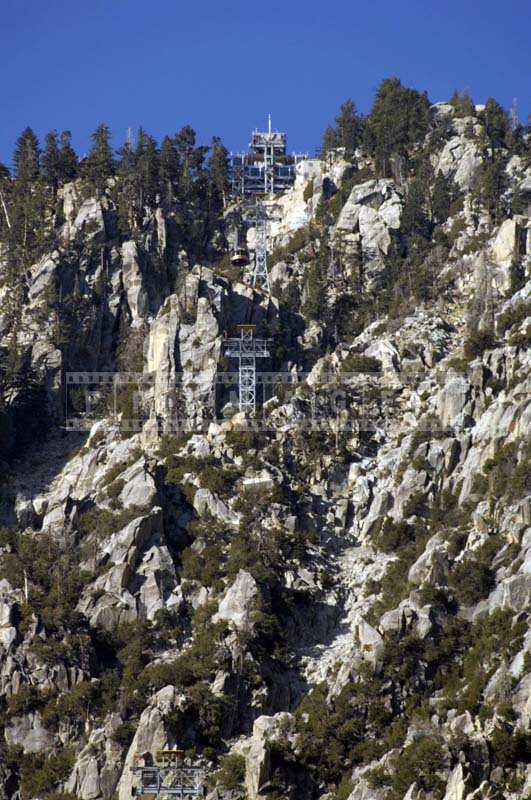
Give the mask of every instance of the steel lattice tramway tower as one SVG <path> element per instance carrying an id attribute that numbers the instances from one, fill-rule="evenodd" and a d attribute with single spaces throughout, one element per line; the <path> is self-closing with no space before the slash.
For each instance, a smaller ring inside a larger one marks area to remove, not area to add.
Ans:
<path id="1" fill-rule="evenodd" d="M 261 287 L 270 293 L 270 285 L 267 264 L 267 230 L 268 220 L 266 210 L 262 203 L 257 203 L 256 208 L 255 222 L 256 226 L 255 255 L 255 261 L 252 282 L 253 287 Z"/>
<path id="2" fill-rule="evenodd" d="M 271 221 L 279 221 L 278 217 L 269 217 L 265 206 L 262 202 L 257 202 L 254 207 L 254 216 L 249 218 L 249 222 L 254 222 L 255 228 L 255 251 L 254 266 L 251 273 L 251 285 L 256 288 L 263 288 L 265 291 L 270 292 L 270 284 L 267 265 L 268 223 Z"/>
<path id="3" fill-rule="evenodd" d="M 256 358 L 265 358 L 270 356 L 269 348 L 270 339 L 254 339 L 255 325 L 239 325 L 240 337 L 225 339 L 225 356 L 233 358 L 237 358 L 239 362 L 239 410 L 254 415 L 256 408 Z"/>
<path id="4" fill-rule="evenodd" d="M 287 154 L 287 133 L 272 130 L 271 119 L 269 114 L 267 130 L 263 131 L 253 130 L 248 153 L 231 153 L 229 159 L 229 180 L 231 187 L 231 193 L 235 196 L 248 197 L 252 195 L 270 195 L 288 189 L 293 185 L 296 175 L 296 166 L 299 162 L 308 158 L 308 154 L 295 153 Z"/>
<path id="5" fill-rule="evenodd" d="M 163 797 L 176 798 L 204 798 L 206 794 L 204 770 L 198 767 L 191 767 L 183 766 L 183 752 L 179 750 L 159 751 L 156 758 L 157 763 L 151 766 L 140 766 L 136 759 L 132 771 L 138 780 L 139 785 L 132 787 L 132 795 L 138 797 L 152 796 L 158 799 Z"/>

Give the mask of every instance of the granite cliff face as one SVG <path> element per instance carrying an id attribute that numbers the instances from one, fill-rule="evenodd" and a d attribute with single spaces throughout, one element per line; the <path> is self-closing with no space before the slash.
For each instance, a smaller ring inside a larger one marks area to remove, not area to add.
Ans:
<path id="1" fill-rule="evenodd" d="M 449 104 L 433 108 L 432 130 L 424 144 L 432 170 L 427 196 L 442 175 L 454 192 L 444 220 L 433 216 L 430 233 L 417 238 L 412 176 L 379 177 L 367 153 L 302 162 L 294 188 L 266 203 L 270 210 L 271 294 L 251 288 L 227 263 L 225 238 L 235 208 L 229 204 L 197 264 L 175 224 L 178 209 L 152 202 L 130 240 L 117 226 L 119 180 L 89 196 L 81 178 L 60 188 L 51 222 L 55 245 L 28 270 L 16 331 L 6 310 L 0 314 L 0 341 L 7 352 L 14 338 L 32 384 L 6 386 L 3 393 L 0 561 L 0 798 L 74 797 L 96 800 L 131 797 L 133 754 L 180 746 L 208 770 L 208 797 L 335 800 L 523 798 L 530 794 L 531 640 L 528 627 L 531 596 L 531 244 L 529 151 L 506 155 L 505 186 L 495 215 L 477 191 L 487 159 L 481 113 L 458 118 Z M 235 383 L 219 377 L 235 368 L 224 356 L 224 338 L 244 322 L 274 341 L 264 371 L 283 375 L 283 383 L 267 387 L 256 425 L 238 411 Z M 82 383 L 67 384 L 66 373 L 93 374 Z M 9 282 L 2 282 L 0 295 L 7 310 Z M 123 383 L 109 383 L 107 374 L 118 371 Z"/>

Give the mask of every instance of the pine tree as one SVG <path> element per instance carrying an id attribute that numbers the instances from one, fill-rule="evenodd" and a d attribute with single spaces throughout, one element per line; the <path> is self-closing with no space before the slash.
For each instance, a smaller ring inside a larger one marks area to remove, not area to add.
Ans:
<path id="1" fill-rule="evenodd" d="M 102 192 L 105 187 L 107 180 L 110 176 L 114 174 L 114 163 L 112 151 L 110 143 L 110 130 L 108 126 L 104 124 L 100 124 L 91 136 L 92 142 L 92 147 L 90 153 L 84 161 L 82 167 L 83 176 L 97 189 Z"/>
<path id="2" fill-rule="evenodd" d="M 58 142 L 58 134 L 56 130 L 52 130 L 46 135 L 44 143 L 44 148 L 41 155 L 41 168 L 44 179 L 51 187 L 55 196 L 59 185 L 60 177 L 60 152 Z"/>
<path id="3" fill-rule="evenodd" d="M 0 162 L 0 234 L 4 235 L 4 232 L 8 232 L 11 227 L 11 222 L 8 205 L 12 186 L 10 173 L 8 169 L 4 164 Z"/>
<path id="4" fill-rule="evenodd" d="M 76 178 L 78 170 L 78 160 L 75 152 L 71 145 L 71 132 L 66 130 L 61 132 L 60 136 L 59 167 L 60 179 L 62 183 L 70 182 Z"/>
<path id="5" fill-rule="evenodd" d="M 18 268 L 10 271 L 15 282 L 17 273 L 23 271 L 33 259 L 39 256 L 44 242 L 44 216 L 45 194 L 39 171 L 40 150 L 37 138 L 31 128 L 26 128 L 16 142 L 13 160 L 15 168 L 15 179 L 12 189 L 12 200 L 10 213 L 9 246 L 14 265 L 18 263 Z"/>
<path id="6" fill-rule="evenodd" d="M 209 179 L 212 189 L 211 193 L 213 197 L 216 214 L 225 207 L 229 189 L 228 178 L 228 152 L 218 137 L 213 137 L 212 141 L 211 152 L 208 164 Z"/>
<path id="7" fill-rule="evenodd" d="M 333 150 L 337 147 L 337 138 L 336 133 L 332 126 L 328 125 L 325 130 L 323 136 L 320 152 L 320 157 L 323 158 L 327 155 L 327 153 Z"/>
<path id="8" fill-rule="evenodd" d="M 352 100 L 349 99 L 341 105 L 339 115 L 335 118 L 336 126 L 335 133 L 336 147 L 340 147 L 345 148 L 345 153 L 348 160 L 352 157 L 361 140 L 362 132 L 362 121 Z"/>
<path id="9" fill-rule="evenodd" d="M 158 187 L 159 161 L 159 155 L 156 141 L 141 128 L 138 132 L 135 155 L 137 174 L 137 200 L 139 208 L 154 201 Z"/>
<path id="10" fill-rule="evenodd" d="M 433 183 L 431 202 L 431 219 L 434 224 L 443 224 L 449 217 L 452 204 L 457 197 L 459 189 L 454 180 L 445 176 L 439 171 Z"/>
<path id="11" fill-rule="evenodd" d="M 474 192 L 478 200 L 485 206 L 489 213 L 491 219 L 494 224 L 499 222 L 503 216 L 502 197 L 507 187 L 507 175 L 505 169 L 506 161 L 503 157 L 495 156 L 492 161 L 485 162 L 482 166 L 477 185 Z"/>
<path id="12" fill-rule="evenodd" d="M 431 234 L 431 228 L 426 211 L 427 200 L 426 199 L 426 187 L 422 179 L 418 177 L 411 181 L 402 214 L 401 223 L 401 228 L 406 235 L 411 238 L 416 237 L 420 237 L 424 239 L 429 239 Z"/>
<path id="13" fill-rule="evenodd" d="M 455 108 L 457 118 L 458 117 L 473 116 L 475 115 L 475 106 L 467 88 L 461 92 L 455 89 L 449 103 Z"/>
<path id="14" fill-rule="evenodd" d="M 185 126 L 175 135 L 174 142 L 180 165 L 178 193 L 180 199 L 191 197 L 193 180 L 192 173 L 195 163 L 194 152 L 196 137 L 195 131 L 189 125 Z"/>
<path id="15" fill-rule="evenodd" d="M 27 127 L 17 139 L 13 160 L 15 171 L 15 178 L 19 186 L 27 187 L 38 179 L 39 175 L 39 159 L 40 151 L 38 139 L 31 128 Z"/>
<path id="16" fill-rule="evenodd" d="M 130 236 L 133 231 L 136 227 L 136 204 L 137 198 L 136 175 L 136 158 L 132 143 L 128 137 L 124 144 L 118 151 L 119 160 L 117 169 L 120 180 L 120 191 L 118 197 L 118 219 L 121 232 L 126 236 Z"/>
<path id="17" fill-rule="evenodd" d="M 391 163 L 393 155 L 402 156 L 407 162 L 412 148 L 423 140 L 429 129 L 431 114 L 429 101 L 425 92 L 421 93 L 403 86 L 398 78 L 392 77 L 382 81 L 377 90 L 372 109 L 367 119 L 365 137 L 366 146 L 375 159 L 377 168 L 386 178 L 392 175 Z"/>
<path id="18" fill-rule="evenodd" d="M 507 112 L 493 99 L 489 98 L 486 103 L 483 115 L 486 133 L 491 147 L 497 149 L 504 147 L 508 136 L 510 132 L 510 124 Z"/>
<path id="19" fill-rule="evenodd" d="M 166 203 L 171 203 L 174 197 L 174 190 L 179 180 L 180 168 L 179 156 L 175 142 L 171 137 L 165 136 L 161 143 L 159 171 L 163 197 Z"/>
<path id="20" fill-rule="evenodd" d="M 314 320 L 320 322 L 325 322 L 328 314 L 327 293 L 328 251 L 328 247 L 326 238 L 323 234 L 318 254 L 312 261 L 307 272 L 307 276 L 305 290 L 304 313 Z"/>

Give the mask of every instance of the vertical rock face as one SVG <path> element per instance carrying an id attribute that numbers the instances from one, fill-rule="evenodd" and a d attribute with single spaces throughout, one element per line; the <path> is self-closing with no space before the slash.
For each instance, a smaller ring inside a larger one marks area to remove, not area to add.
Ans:
<path id="1" fill-rule="evenodd" d="M 388 797 L 452 799 L 525 796 L 530 705 L 531 502 L 530 465 L 530 223 L 519 210 L 531 184 L 524 156 L 503 151 L 507 187 L 494 210 L 482 197 L 485 161 L 475 139 L 485 133 L 482 113 L 463 119 L 446 103 L 433 111 L 433 129 L 410 157 L 412 171 L 428 151 L 435 173 L 450 177 L 448 219 L 437 220 L 431 184 L 416 217 L 406 161 L 400 182 L 383 176 L 362 150 L 348 163 L 335 154 L 301 163 L 293 190 L 265 202 L 278 219 L 270 224 L 272 295 L 245 284 L 225 253 L 224 226 L 252 210 L 232 204 L 212 232 L 198 210 L 193 220 L 169 192 L 123 219 L 119 176 L 93 198 L 79 181 L 60 187 L 57 212 L 48 208 L 52 246 L 24 274 L 19 330 L 13 334 L 9 290 L 0 282 L 0 799 L 17 800 L 20 792 L 45 798 L 56 792 L 91 800 L 132 797 L 134 754 L 176 747 L 206 769 L 219 795 L 240 799 L 383 800 Z M 275 341 L 264 371 L 278 371 L 282 380 L 250 421 L 232 405 L 217 376 L 237 367 L 224 358 L 223 341 L 246 322 Z M 117 393 L 116 413 L 109 410 L 107 388 L 91 387 L 89 413 L 82 388 L 64 396 L 64 371 L 103 372 L 119 369 L 145 378 L 138 391 Z M 4 392 L 6 353 L 20 356 L 20 380 Z M 91 431 L 75 435 L 57 427 L 66 402 L 70 417 Z M 132 406 L 144 426 L 141 432 L 124 430 Z"/>
<path id="2" fill-rule="evenodd" d="M 144 286 L 144 276 L 139 263 L 139 256 L 136 243 L 132 241 L 127 241 L 122 244 L 121 255 L 123 278 L 123 283 L 126 294 L 128 306 L 131 313 L 133 324 L 138 322 L 145 317 L 148 311 L 148 301 L 147 292 Z"/>
<path id="3" fill-rule="evenodd" d="M 174 744 L 166 729 L 164 718 L 174 707 L 176 700 L 175 688 L 167 686 L 155 695 L 149 707 L 144 710 L 140 718 L 136 732 L 127 754 L 123 771 L 118 786 L 118 794 L 119 800 L 128 800 L 132 796 L 133 776 L 132 768 L 134 764 L 135 754 L 153 753 L 170 748 Z"/>
<path id="4" fill-rule="evenodd" d="M 233 584 L 226 593 L 220 604 L 214 620 L 227 620 L 236 630 L 247 631 L 252 631 L 254 624 L 253 618 L 256 614 L 257 609 L 256 604 L 259 594 L 258 586 L 251 574 L 240 569 Z"/>
<path id="5" fill-rule="evenodd" d="M 215 278 L 211 270 L 196 268 L 187 277 L 180 293 L 169 296 L 150 327 L 147 348 L 147 372 L 153 376 L 152 400 L 154 412 L 161 420 L 177 416 L 187 429 L 197 428 L 213 417 L 216 399 L 216 379 L 224 335 L 238 335 L 237 326 L 240 322 L 256 324 L 259 328 L 275 318 L 277 310 L 273 303 L 242 283 L 229 288 L 226 283 Z"/>
<path id="6" fill-rule="evenodd" d="M 251 738 L 246 752 L 245 787 L 249 800 L 260 800 L 267 797 L 267 787 L 271 774 L 271 749 L 288 736 L 292 725 L 292 716 L 283 712 L 271 717 L 261 716 L 255 721 Z"/>

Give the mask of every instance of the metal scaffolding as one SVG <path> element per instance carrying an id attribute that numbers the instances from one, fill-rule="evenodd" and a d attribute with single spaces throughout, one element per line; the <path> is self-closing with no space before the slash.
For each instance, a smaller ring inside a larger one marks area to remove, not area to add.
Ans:
<path id="1" fill-rule="evenodd" d="M 287 133 L 272 130 L 270 115 L 268 116 L 268 131 L 253 131 L 248 153 L 231 154 L 229 160 L 229 178 L 233 195 L 245 197 L 256 194 L 263 194 L 270 195 L 276 192 L 283 191 L 291 187 L 295 179 L 297 162 L 308 158 L 308 154 L 287 153 Z"/>
<path id="2" fill-rule="evenodd" d="M 232 358 L 237 358 L 239 362 L 239 408 L 246 413 L 254 414 L 256 409 L 256 358 L 265 358 L 270 356 L 269 348 L 270 339 L 254 339 L 255 325 L 239 325 L 240 337 L 236 337 L 225 340 L 225 356 Z"/>
<path id="3" fill-rule="evenodd" d="M 267 232 L 268 220 L 266 210 L 262 203 L 257 203 L 255 215 L 255 229 L 256 233 L 255 244 L 255 253 L 254 268 L 252 276 L 252 286 L 264 289 L 270 293 L 270 285 L 267 264 Z"/>
<path id="4" fill-rule="evenodd" d="M 257 201 L 254 206 L 254 215 L 247 217 L 247 224 L 255 226 L 255 235 L 254 264 L 248 263 L 246 270 L 248 277 L 248 281 L 254 288 L 261 288 L 270 293 L 270 284 L 267 265 L 268 229 L 268 222 L 279 221 L 278 217 L 268 215 L 265 204 Z"/>
<path id="5" fill-rule="evenodd" d="M 153 764 L 151 758 L 149 766 L 145 763 L 145 759 L 136 755 L 135 760 L 135 765 L 131 768 L 137 784 L 132 789 L 132 795 L 139 797 L 145 796 L 179 798 L 202 798 L 206 796 L 205 775 L 203 768 L 188 766 L 183 766 L 183 751 L 173 751 L 158 751 L 156 759 L 157 763 Z M 142 760 L 145 764 L 139 764 Z"/>

